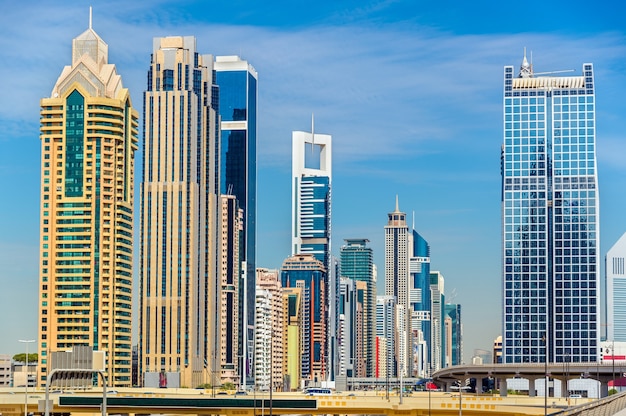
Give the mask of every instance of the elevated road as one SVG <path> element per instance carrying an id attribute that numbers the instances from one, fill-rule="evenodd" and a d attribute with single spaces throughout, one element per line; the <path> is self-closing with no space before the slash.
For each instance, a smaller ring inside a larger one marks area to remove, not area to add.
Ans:
<path id="1" fill-rule="evenodd" d="M 506 379 L 519 378 L 529 379 L 530 385 L 530 395 L 534 394 L 534 384 L 536 380 L 546 378 L 546 363 L 526 363 L 524 364 L 494 364 L 453 366 L 438 371 L 433 374 L 433 380 L 440 385 L 446 386 L 446 390 L 457 381 L 463 381 L 469 378 L 475 378 L 479 384 L 483 378 L 492 377 L 499 380 L 500 391 L 503 396 L 507 394 Z M 596 380 L 601 383 L 601 393 L 602 397 L 608 396 L 608 382 L 620 377 L 619 368 L 612 363 L 606 364 L 595 363 L 548 363 L 547 372 L 550 377 L 562 381 L 580 378 L 586 378 Z"/>
<path id="2" fill-rule="evenodd" d="M 107 413 L 135 415 L 143 414 L 200 415 L 217 414 L 229 416 L 244 416 L 269 415 L 271 407 L 271 415 L 301 414 L 419 416 L 432 415 L 460 415 L 459 409 L 466 415 L 496 415 L 509 416 L 544 415 L 543 399 L 523 396 L 500 397 L 438 392 L 419 392 L 407 397 L 392 395 L 387 399 L 384 392 L 356 392 L 352 394 L 337 394 L 325 396 L 307 396 L 295 393 L 274 393 L 271 402 L 268 395 L 231 396 L 221 395 L 211 397 L 210 392 L 199 393 L 191 389 L 165 390 L 121 389 L 107 395 Z M 50 396 L 52 400 L 51 414 L 101 415 L 102 393 L 94 391 L 74 394 L 55 394 Z M 0 413 L 4 416 L 20 416 L 24 414 L 24 395 L 16 392 L 4 394 L 0 391 Z M 28 395 L 28 413 L 43 413 L 44 393 L 37 391 Z M 565 400 L 557 399 L 550 402 L 549 414 L 561 411 L 569 406 Z M 585 403 L 587 399 L 579 399 L 577 404 Z"/>

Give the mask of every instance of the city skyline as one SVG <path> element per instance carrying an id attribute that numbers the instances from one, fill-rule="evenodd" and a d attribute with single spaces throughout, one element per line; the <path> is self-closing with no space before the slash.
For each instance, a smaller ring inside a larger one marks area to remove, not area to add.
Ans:
<path id="1" fill-rule="evenodd" d="M 248 13 L 228 18 L 228 10 L 216 10 L 217 22 L 193 17 L 200 6 L 188 3 L 168 13 L 138 15 L 148 4 L 106 6 L 94 3 L 94 28 L 110 46 L 111 57 L 136 103 L 140 102 L 152 38 L 167 35 L 196 35 L 199 49 L 218 55 L 240 55 L 260 71 L 258 156 L 257 267 L 278 268 L 290 252 L 289 202 L 290 198 L 290 131 L 308 129 L 311 112 L 316 114 L 316 130 L 334 135 L 333 240 L 357 237 L 369 238 L 379 271 L 383 269 L 384 223 L 396 193 L 414 226 L 430 242 L 432 267 L 446 275 L 446 286 L 458 294 L 452 302 L 463 305 L 465 361 L 475 348 L 487 348 L 500 331 L 500 262 L 499 151 L 502 137 L 501 70 L 504 65 L 519 66 L 524 45 L 533 51 L 536 72 L 575 68 L 580 75 L 580 62 L 593 62 L 597 87 L 597 143 L 603 231 L 599 254 L 600 260 L 626 229 L 626 220 L 618 214 L 624 202 L 621 190 L 625 171 L 619 158 L 626 148 L 623 139 L 625 104 L 620 99 L 626 83 L 621 75 L 626 47 L 616 8 L 602 14 L 594 9 L 577 18 L 574 4 L 559 13 L 559 21 L 526 16 L 511 20 L 484 19 L 485 28 L 460 25 L 463 6 L 454 7 L 443 19 L 437 5 L 423 10 L 404 2 L 337 5 L 322 2 L 316 10 L 297 14 L 286 4 L 276 4 L 286 11 L 267 20 L 250 4 Z M 37 7 L 14 6 L 1 19 L 5 45 L 2 52 L 4 92 L 0 114 L 0 184 L 8 195 L 20 195 L 20 201 L 4 197 L 0 206 L 0 271 L 5 289 L 0 299 L 5 317 L 24 304 L 36 304 L 39 200 L 39 98 L 48 95 L 59 70 L 71 56 L 67 42 L 85 29 L 88 13 L 86 5 L 70 3 L 62 10 L 34 2 Z M 0 352 L 18 352 L 18 338 L 36 336 L 36 311 L 24 311 L 22 321 L 13 323 L 3 319 Z M 152 6 L 170 10 L 168 2 Z M 303 18 L 290 23 L 290 14 Z M 47 36 L 33 35 L 44 28 Z"/>

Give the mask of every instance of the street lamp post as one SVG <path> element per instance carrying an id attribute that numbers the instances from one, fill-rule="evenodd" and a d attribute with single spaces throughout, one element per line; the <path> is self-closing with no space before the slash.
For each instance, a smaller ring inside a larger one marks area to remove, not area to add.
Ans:
<path id="1" fill-rule="evenodd" d="M 31 343 L 35 342 L 35 340 L 17 340 L 21 343 L 25 343 L 26 345 L 25 369 L 25 397 L 24 416 L 28 416 L 27 406 L 28 404 L 28 385 L 29 381 L 28 372 L 28 365 L 29 360 L 28 351 L 28 344 Z"/>
<path id="2" fill-rule="evenodd" d="M 428 392 L 429 411 L 429 416 L 431 416 L 431 389 L 427 381 L 426 385 Z M 429 377 L 432 381 L 432 364 L 429 363 Z"/>
<path id="3" fill-rule="evenodd" d="M 399 400 L 399 404 L 403 404 L 403 376 L 404 366 L 405 365 L 401 364 L 400 379 L 400 390 L 399 395 L 400 393 Z"/>
<path id="4" fill-rule="evenodd" d="M 548 388 L 548 353 L 547 338 L 547 334 L 544 334 L 542 338 L 543 343 L 545 348 L 544 367 L 545 376 L 544 381 L 544 416 L 547 416 L 547 401 L 549 389 Z"/>

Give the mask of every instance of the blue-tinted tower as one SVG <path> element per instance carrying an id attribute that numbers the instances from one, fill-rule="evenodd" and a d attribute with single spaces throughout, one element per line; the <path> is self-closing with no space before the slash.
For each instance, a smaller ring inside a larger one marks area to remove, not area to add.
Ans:
<path id="1" fill-rule="evenodd" d="M 532 66 L 525 57 L 517 75 L 512 66 L 504 66 L 504 140 L 502 148 L 503 280 L 503 363 L 562 362 L 567 358 L 577 362 L 593 362 L 599 358 L 600 325 L 599 294 L 599 201 L 596 162 L 595 100 L 593 64 L 584 63 L 582 75 L 548 76 L 534 73 Z"/>
<path id="2" fill-rule="evenodd" d="M 240 349 L 238 355 L 246 357 L 243 364 L 249 374 L 252 348 L 254 317 L 256 253 L 256 178 L 257 114 L 257 72 L 248 62 L 236 56 L 216 56 L 214 66 L 217 83 L 219 87 L 219 113 L 221 120 L 220 167 L 220 193 L 234 195 L 244 212 L 243 240 L 241 245 L 242 251 L 241 256 L 244 276 L 240 285 L 240 317 Z M 242 347 L 247 344 L 248 350 Z M 247 331 L 243 332 L 245 324 Z"/>
<path id="3" fill-rule="evenodd" d="M 411 319 L 412 331 L 421 330 L 426 344 L 432 352 L 431 321 L 431 308 L 430 273 L 430 247 L 426 240 L 418 233 L 412 229 L 413 254 L 409 259 L 410 285 L 410 307 L 412 312 Z M 419 363 L 415 363 L 414 371 L 429 370 L 428 368 L 424 369 L 419 369 Z M 432 362 L 431 357 L 428 357 L 429 368 L 432 368 Z"/>

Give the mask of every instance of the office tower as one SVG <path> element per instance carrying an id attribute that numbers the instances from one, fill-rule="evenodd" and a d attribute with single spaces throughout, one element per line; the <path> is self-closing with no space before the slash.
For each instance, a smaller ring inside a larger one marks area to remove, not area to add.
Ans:
<path id="1" fill-rule="evenodd" d="M 397 341 L 398 347 L 398 371 L 403 371 L 405 375 L 418 376 L 423 376 L 424 368 L 420 368 L 420 360 L 414 354 L 419 338 L 423 336 L 427 344 L 430 345 L 430 281 L 429 273 L 430 267 L 430 248 L 426 241 L 415 231 L 409 229 L 406 220 L 406 213 L 400 211 L 397 196 L 395 211 L 388 214 L 388 222 L 385 228 L 385 291 L 387 296 L 394 296 L 397 301 L 397 312 L 402 318 L 397 321 L 399 337 Z M 419 330 L 422 334 L 418 335 Z"/>
<path id="2" fill-rule="evenodd" d="M 450 340 L 446 339 L 446 344 L 451 346 L 450 351 L 447 352 L 450 357 L 449 364 L 452 365 L 461 365 L 463 362 L 463 352 L 462 348 L 463 344 L 462 331 L 461 306 L 460 304 L 447 303 L 444 308 L 446 317 L 450 319 Z"/>
<path id="3" fill-rule="evenodd" d="M 336 274 L 336 261 L 331 256 L 331 200 L 332 178 L 332 139 L 330 135 L 315 134 L 313 123 L 311 133 L 296 131 L 292 133 L 292 254 L 312 254 L 323 263 L 325 269 L 326 301 L 325 317 L 328 340 L 324 343 L 325 369 L 330 379 L 334 379 L 337 360 L 336 342 L 337 322 L 337 300 L 338 278 Z"/>
<path id="4" fill-rule="evenodd" d="M 379 366 L 384 369 L 385 374 L 381 376 L 395 377 L 396 372 L 395 369 L 397 365 L 397 358 L 395 353 L 397 336 L 396 329 L 396 298 L 393 296 L 377 296 L 376 301 L 376 335 L 378 344 L 379 354 L 383 351 L 386 353 L 384 363 Z"/>
<path id="5" fill-rule="evenodd" d="M 606 337 L 607 341 L 611 341 L 626 342 L 626 271 L 625 267 L 626 249 L 626 232 L 618 240 L 607 253 L 605 259 L 606 289 L 606 312 L 607 332 Z"/>
<path id="6" fill-rule="evenodd" d="M 413 359 L 413 369 L 412 376 L 424 377 L 431 373 L 434 366 L 432 362 L 432 345 L 431 316 L 432 310 L 430 276 L 430 246 L 420 234 L 413 230 L 411 235 L 413 244 L 413 253 L 409 260 L 410 274 L 410 300 L 412 345 L 413 350 L 419 352 Z"/>
<path id="7" fill-rule="evenodd" d="M 340 278 L 339 301 L 339 313 L 337 333 L 337 352 L 338 358 L 337 371 L 337 375 L 349 378 L 354 377 L 366 377 L 366 371 L 365 373 L 366 364 L 364 356 L 363 339 L 363 332 L 364 319 L 363 308 L 366 289 L 366 282 L 343 277 Z M 346 385 L 341 388 L 347 388 Z"/>
<path id="8" fill-rule="evenodd" d="M 327 271 L 330 267 L 331 223 L 331 193 L 332 171 L 332 148 L 330 135 L 293 131 L 292 136 L 293 143 L 292 152 L 292 190 L 293 194 L 292 205 L 292 254 L 312 254 L 322 262 Z"/>
<path id="9" fill-rule="evenodd" d="M 444 276 L 438 271 L 432 271 L 430 274 L 431 312 L 431 341 L 430 345 L 431 361 L 432 370 L 437 371 L 444 367 L 445 361 L 445 343 L 444 308 L 445 304 L 444 289 Z"/>
<path id="10" fill-rule="evenodd" d="M 283 298 L 284 304 L 283 308 L 284 314 L 284 325 L 285 331 L 283 335 L 283 350 L 286 356 L 283 359 L 283 370 L 281 374 L 284 374 L 285 380 L 285 391 L 294 391 L 300 388 L 301 371 L 302 341 L 302 310 L 303 306 L 302 299 L 302 287 L 293 287 L 291 288 L 283 288 Z"/>
<path id="11" fill-rule="evenodd" d="M 388 223 L 385 227 L 385 290 L 386 296 L 390 296 L 396 299 L 396 307 L 406 310 L 409 302 L 409 261 L 411 245 L 411 236 L 406 221 L 406 214 L 399 211 L 398 199 L 396 196 L 396 210 L 388 215 Z M 394 341 L 398 344 L 397 357 L 397 369 L 389 365 L 392 376 L 397 376 L 396 371 L 406 371 L 408 363 L 412 361 L 412 355 L 407 346 L 410 344 L 408 327 L 410 328 L 409 315 L 403 311 L 402 315 L 403 319 L 396 323 L 399 338 Z M 388 351 L 396 351 L 396 348 L 388 348 Z"/>
<path id="12" fill-rule="evenodd" d="M 238 353 L 240 322 L 240 292 L 239 288 L 241 275 L 240 246 L 243 234 L 243 210 L 239 208 L 238 201 L 234 195 L 221 195 L 219 230 L 220 234 L 218 262 L 219 268 L 218 277 L 219 281 L 218 290 L 216 294 L 217 304 L 220 310 L 218 316 L 219 349 L 215 354 L 219 358 L 220 384 L 229 383 L 238 384 L 241 377 Z"/>
<path id="13" fill-rule="evenodd" d="M 130 96 L 113 64 L 108 63 L 108 45 L 92 30 L 90 18 L 89 28 L 72 41 L 72 63 L 64 68 L 52 90 L 50 98 L 42 98 L 40 115 L 42 168 L 39 315 L 38 353 L 40 357 L 37 384 L 45 386 L 50 353 L 86 345 L 107 353 L 107 377 L 111 386 L 131 387 L 131 317 L 133 251 L 134 156 L 138 141 L 138 113 L 132 106 Z"/>
<path id="14" fill-rule="evenodd" d="M 256 320 L 254 324 L 256 329 L 255 354 L 255 381 L 262 391 L 269 390 L 270 385 L 273 391 L 283 390 L 283 375 L 282 371 L 284 358 L 283 349 L 284 321 L 283 294 L 278 270 L 256 269 L 256 306 Z"/>
<path id="15" fill-rule="evenodd" d="M 327 373 L 325 352 L 327 339 L 326 316 L 327 301 L 326 296 L 326 271 L 322 262 L 315 258 L 314 254 L 299 254 L 287 258 L 283 263 L 281 270 L 281 282 L 283 288 L 300 288 L 302 292 L 301 300 L 302 304 L 301 317 L 302 338 L 301 373 L 301 379 L 309 382 L 318 383 L 326 379 Z"/>
<path id="16" fill-rule="evenodd" d="M 212 56 L 197 53 L 195 37 L 164 37 L 154 39 L 147 88 L 144 95 L 143 181 L 141 185 L 141 199 L 140 322 L 139 326 L 140 346 L 139 358 L 142 377 L 147 373 L 175 372 L 180 374 L 181 385 L 192 387 L 207 383 L 215 384 L 219 377 L 217 326 L 219 309 L 216 271 L 217 265 L 216 231 L 218 214 L 217 162 L 219 158 L 217 136 L 219 128 L 215 107 L 217 100 L 212 71 Z"/>
<path id="17" fill-rule="evenodd" d="M 221 120 L 220 194 L 234 195 L 244 213 L 242 250 L 241 259 L 243 266 L 245 285 L 240 285 L 239 297 L 246 300 L 239 303 L 239 314 L 242 318 L 239 323 L 238 355 L 242 356 L 247 368 L 251 368 L 251 350 L 254 338 L 253 329 L 254 316 L 256 253 L 256 190 L 257 102 L 257 88 L 258 76 L 256 70 L 246 61 L 237 56 L 215 56 L 214 68 L 217 82 L 219 88 L 219 113 Z"/>
<path id="18" fill-rule="evenodd" d="M 596 361 L 599 356 L 600 325 L 599 296 L 599 208 L 595 148 L 595 103 L 593 67 L 590 63 L 583 64 L 583 75 L 556 76 L 535 74 L 525 55 L 518 75 L 511 66 L 504 67 L 504 142 L 502 147 L 503 283 L 503 363 L 539 362 L 562 362 L 567 355 L 582 363 Z"/>
<path id="19" fill-rule="evenodd" d="M 361 335 L 363 342 L 363 353 L 366 365 L 366 374 L 362 377 L 374 377 L 374 352 L 375 330 L 376 298 L 376 280 L 375 269 L 373 261 L 373 250 L 366 244 L 370 241 L 366 239 L 344 239 L 345 243 L 340 250 L 340 276 L 349 278 L 358 281 L 364 282 L 366 286 L 363 302 L 363 312 L 364 316 L 363 331 Z"/>

